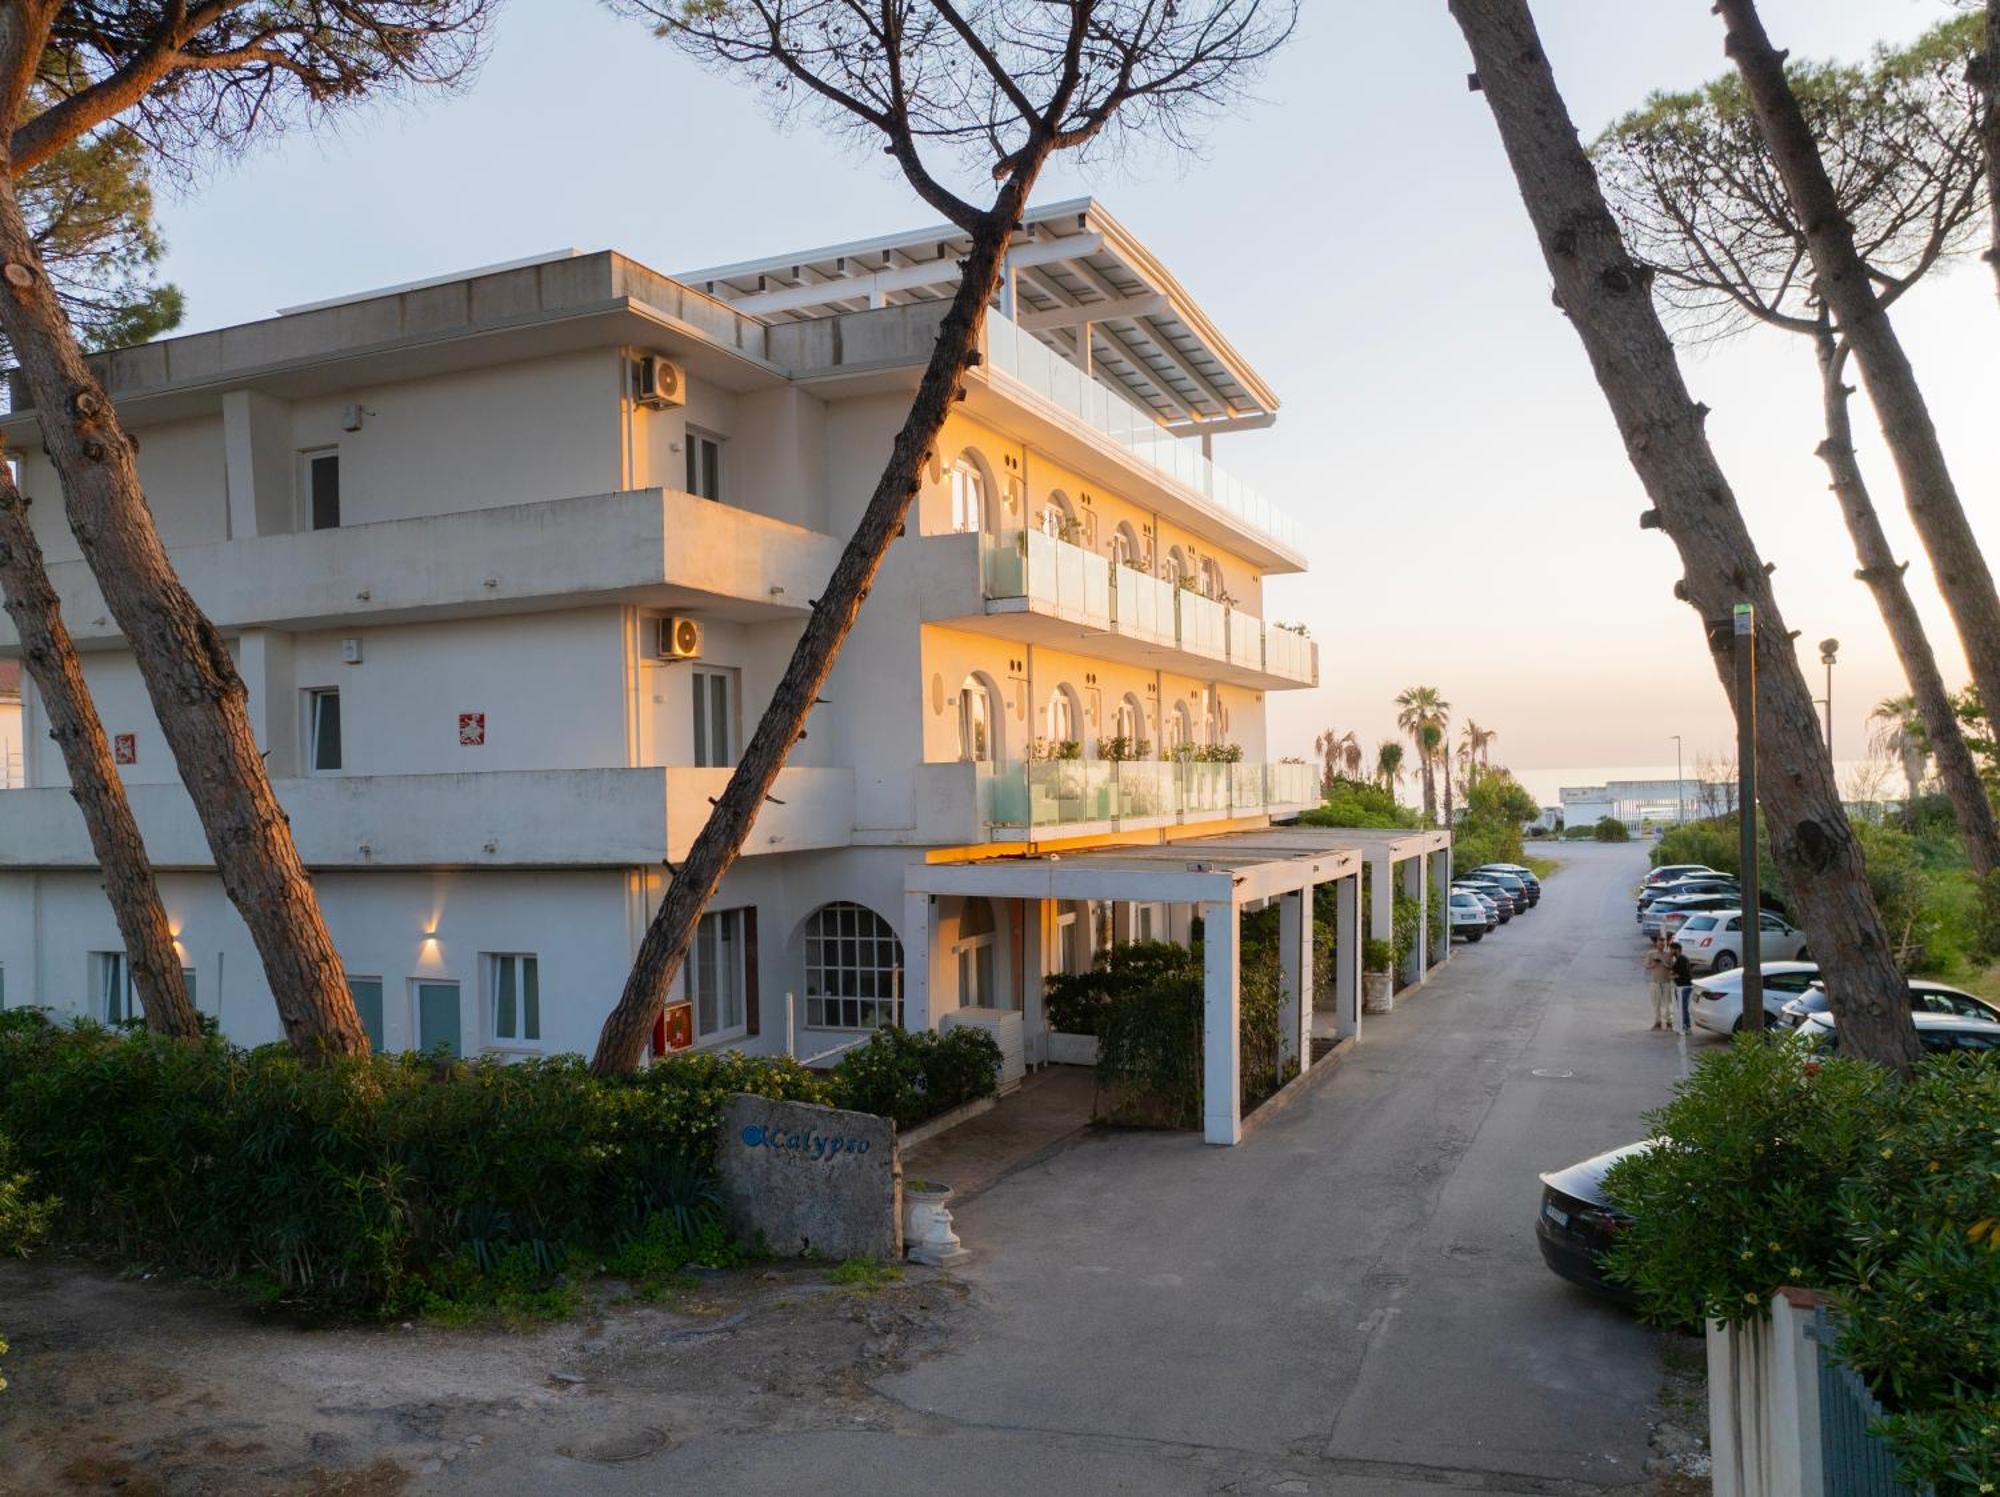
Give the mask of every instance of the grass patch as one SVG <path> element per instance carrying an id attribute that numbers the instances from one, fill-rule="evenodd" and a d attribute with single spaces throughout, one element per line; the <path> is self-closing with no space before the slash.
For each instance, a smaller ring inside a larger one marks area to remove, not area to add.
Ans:
<path id="1" fill-rule="evenodd" d="M 1539 881 L 1545 881 L 1558 871 L 1563 865 L 1563 860 L 1540 856 L 1531 853 L 1524 856 L 1523 861 Z"/>
<path id="2" fill-rule="evenodd" d="M 901 1280 L 904 1273 L 899 1265 L 885 1263 L 871 1257 L 854 1257 L 843 1261 L 830 1270 L 828 1278 L 831 1283 L 860 1290 L 875 1290 Z"/>

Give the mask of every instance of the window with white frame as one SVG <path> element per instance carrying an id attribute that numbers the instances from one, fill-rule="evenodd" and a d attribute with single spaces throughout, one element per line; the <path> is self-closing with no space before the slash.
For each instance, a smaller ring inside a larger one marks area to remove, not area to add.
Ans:
<path id="1" fill-rule="evenodd" d="M 384 983 L 381 977 L 349 976 L 348 986 L 372 1050 L 379 1052 L 385 1048 L 384 1025 Z"/>
<path id="2" fill-rule="evenodd" d="M 716 437 L 690 429 L 687 433 L 685 443 L 687 492 L 715 501 L 722 500 L 721 452 L 723 443 Z"/>
<path id="3" fill-rule="evenodd" d="M 968 456 L 963 456 L 954 465 L 950 474 L 953 530 L 964 532 L 980 532 L 985 526 L 986 485 L 982 469 Z"/>
<path id="4" fill-rule="evenodd" d="M 1053 971 L 1059 974 L 1074 974 L 1086 970 L 1089 964 L 1089 956 L 1086 948 L 1088 927 L 1082 916 L 1084 907 L 1074 902 L 1064 902 L 1057 905 L 1053 925 Z"/>
<path id="5" fill-rule="evenodd" d="M 101 951 L 89 953 L 89 970 L 92 999 L 92 1017 L 104 1024 L 115 1025 L 139 1016 L 140 1011 L 132 986 L 126 957 L 124 951 Z"/>
<path id="6" fill-rule="evenodd" d="M 809 917 L 804 930 L 806 1022 L 812 1028 L 866 1030 L 899 1023 L 903 957 L 900 941 L 886 921 L 865 906 L 843 901 L 822 906 Z"/>
<path id="7" fill-rule="evenodd" d="M 1065 686 L 1058 686 L 1051 694 L 1047 709 L 1047 736 L 1052 745 L 1079 740 L 1077 700 L 1073 691 Z"/>
<path id="8" fill-rule="evenodd" d="M 309 773 L 328 774 L 341 772 L 343 764 L 343 745 L 340 694 L 338 688 L 317 688 L 306 691 L 306 762 Z"/>
<path id="9" fill-rule="evenodd" d="M 541 1038 L 538 959 L 534 954 L 498 953 L 487 955 L 487 1004 L 488 1036 L 490 1043 L 503 1046 L 537 1045 Z"/>
<path id="10" fill-rule="evenodd" d="M 996 923 L 990 902 L 983 898 L 966 898 L 962 904 L 959 925 L 959 937 L 954 947 L 958 971 L 959 1001 L 962 1007 L 1001 1007 L 995 969 L 997 948 Z"/>
<path id="11" fill-rule="evenodd" d="M 982 678 L 975 674 L 967 677 L 961 686 L 959 700 L 960 757 L 963 762 L 992 763 L 997 759 L 994 740 L 994 723 L 995 713 L 992 694 Z"/>
<path id="12" fill-rule="evenodd" d="M 697 666 L 691 670 L 693 761 L 696 767 L 730 767 L 735 763 L 737 740 L 735 670 Z"/>
<path id="13" fill-rule="evenodd" d="M 741 908 L 706 913 L 698 923 L 687 967 L 689 996 L 693 1006 L 697 1042 L 721 1041 L 747 1034 L 746 987 L 746 923 Z"/>
<path id="14" fill-rule="evenodd" d="M 338 528 L 341 524 L 340 466 L 338 448 L 324 448 L 301 452 L 299 478 L 301 528 L 311 530 Z"/>

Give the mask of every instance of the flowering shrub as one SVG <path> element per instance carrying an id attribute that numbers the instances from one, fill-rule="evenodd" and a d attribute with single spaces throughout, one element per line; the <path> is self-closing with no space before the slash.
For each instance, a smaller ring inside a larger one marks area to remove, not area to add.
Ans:
<path id="1" fill-rule="evenodd" d="M 1611 1277 L 1635 1289 L 1644 1315 L 1664 1323 L 1741 1322 L 1760 1317 L 1779 1285 L 1798 1285 L 1828 1293 L 1845 1323 L 1837 1353 L 1861 1374 L 1890 1413 L 1883 1426 L 1912 1486 L 1945 1495 L 2000 1490 L 2000 1098 L 2000 1066 L 1990 1054 L 1927 1059 L 1914 1080 L 1900 1085 L 1884 1070 L 1854 1059 L 1812 1060 L 1796 1039 L 1764 1044 L 1748 1037 L 1700 1065 L 1668 1106 L 1649 1116 L 1655 1145 L 1618 1163 L 1607 1177 L 1607 1191 L 1634 1223 L 1606 1259 Z"/>
<path id="2" fill-rule="evenodd" d="M 893 1118 L 902 1127 L 912 1127 L 996 1090 L 1002 1058 L 998 1042 L 986 1031 L 965 1025 L 943 1035 L 926 1031 L 910 1032 L 895 1028 L 878 1029 L 865 1044 L 845 1054 L 833 1073 L 830 1094 L 836 1106 Z"/>

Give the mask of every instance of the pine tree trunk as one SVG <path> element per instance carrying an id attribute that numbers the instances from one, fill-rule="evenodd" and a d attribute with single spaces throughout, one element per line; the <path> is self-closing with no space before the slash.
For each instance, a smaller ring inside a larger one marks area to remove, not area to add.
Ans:
<path id="1" fill-rule="evenodd" d="M 996 292 L 1005 256 L 1040 164 L 1039 159 L 1010 179 L 975 230 L 951 309 L 946 314 L 911 408 L 867 508 L 816 604 L 773 696 L 726 787 L 669 886 L 643 939 L 624 991 L 601 1031 L 591 1068 L 599 1075 L 626 1074 L 638 1068 L 674 977 L 682 965 L 699 918 L 748 836 L 755 818 L 799 736 L 921 483 L 921 472 L 960 393 L 965 372 L 976 361 L 978 340 L 988 305 Z"/>
<path id="2" fill-rule="evenodd" d="M 1719 0 L 1715 7 L 1727 25 L 1726 52 L 1739 70 L 1798 220 L 1804 225 L 1818 290 L 1857 361 L 1903 485 L 1907 505 L 1951 614 L 1982 701 L 2000 701 L 2000 594 L 1960 501 L 1935 428 L 1910 363 L 1874 289 L 1804 116 L 1785 78 L 1783 56 L 1772 47 L 1752 0 Z"/>
<path id="3" fill-rule="evenodd" d="M 245 689 L 223 639 L 179 581 L 167 558 L 139 484 L 133 446 L 85 361 L 26 229 L 10 174 L 0 174 L 0 322 L 31 392 L 40 432 L 62 481 L 69 523 L 146 683 L 154 711 L 209 842 L 223 887 L 252 934 L 287 1037 L 306 1060 L 367 1052 L 367 1040 L 287 822 L 268 780 L 247 714 Z"/>
<path id="4" fill-rule="evenodd" d="M 1870 587 L 1902 665 L 1973 866 L 1982 879 L 2000 866 L 2000 831 L 1953 704 L 1903 577 L 1905 568 L 1895 561 L 1854 452 L 1848 406 L 1851 390 L 1842 382 L 1846 350 L 1824 323 L 1815 340 L 1821 378 L 1826 436 L 1817 451 L 1826 465 L 1861 566 L 1856 575 Z"/>
<path id="5" fill-rule="evenodd" d="M 1870 1058 L 1907 1075 L 1919 1053 L 1906 988 L 1822 745 L 1818 716 L 1758 553 L 1704 431 L 1705 411 L 1687 394 L 1671 342 L 1650 300 L 1650 274 L 1628 254 L 1555 81 L 1524 0 L 1450 0 L 1450 9 L 1464 34 L 1562 306 L 1581 339 L 1623 437 L 1630 461 L 1656 507 L 1646 518 L 1673 539 L 1684 568 L 1679 590 L 1707 626 L 1714 667 L 1734 706 L 1733 640 L 1727 624 L 1735 604 L 1747 601 L 1757 609 L 1758 724 L 1763 765 L 1761 808 L 1769 822 L 1773 854 L 1795 895 L 1839 1025 L 1843 1053 Z"/>
<path id="6" fill-rule="evenodd" d="M 190 1039 L 200 1032 L 168 920 L 109 743 L 88 693 L 81 666 L 59 611 L 59 602 L 10 468 L 0 462 L 0 590 L 20 640 L 23 659 L 49 720 L 49 733 L 61 749 L 75 801 L 83 815 L 127 955 L 132 983 L 151 1031 Z"/>
<path id="7" fill-rule="evenodd" d="M 1983 50 L 1975 62 L 1975 80 L 1982 98 L 1981 133 L 1986 160 L 1990 213 L 1992 229 L 1990 246 L 1985 256 L 2000 287 L 2000 0 L 1986 0 Z"/>

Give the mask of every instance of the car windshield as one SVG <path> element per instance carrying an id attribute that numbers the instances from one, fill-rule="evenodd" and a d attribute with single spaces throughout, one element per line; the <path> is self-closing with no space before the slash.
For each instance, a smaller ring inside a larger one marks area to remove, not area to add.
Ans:
<path id="1" fill-rule="evenodd" d="M 1714 916 L 1696 916 L 1690 918 L 1685 924 L 1683 928 L 1689 931 L 1709 930 L 1715 927 L 1718 919 Z"/>

